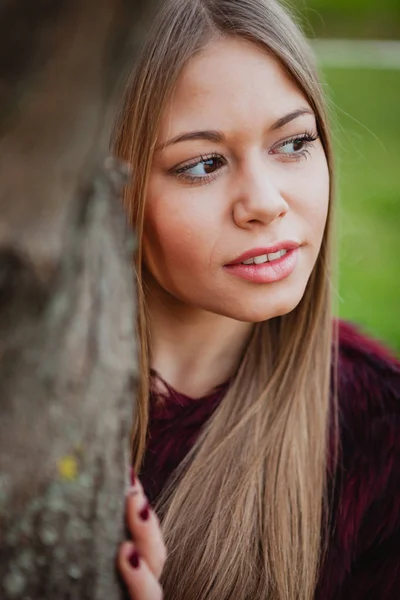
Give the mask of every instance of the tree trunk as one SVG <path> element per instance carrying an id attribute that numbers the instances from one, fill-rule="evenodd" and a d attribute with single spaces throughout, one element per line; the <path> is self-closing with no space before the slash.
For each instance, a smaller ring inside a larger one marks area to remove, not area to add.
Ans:
<path id="1" fill-rule="evenodd" d="M 128 485 L 129 435 L 133 413 L 134 388 L 137 375 L 134 334 L 135 317 L 132 263 L 133 239 L 127 228 L 118 195 L 128 176 L 126 166 L 107 156 L 111 124 L 122 80 L 135 57 L 141 34 L 157 2 L 145 0 L 7 0 L 0 7 L 0 477 L 0 597 L 4 600 L 96 599 L 113 600 L 123 596 L 115 570 L 115 551 L 124 534 L 124 489 Z"/>

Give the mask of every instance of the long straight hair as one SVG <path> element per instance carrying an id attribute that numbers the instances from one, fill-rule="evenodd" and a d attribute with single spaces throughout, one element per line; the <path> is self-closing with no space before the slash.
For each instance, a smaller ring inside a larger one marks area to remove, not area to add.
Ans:
<path id="1" fill-rule="evenodd" d="M 333 335 L 331 300 L 332 152 L 324 98 L 312 54 L 304 37 L 286 10 L 274 0 L 167 0 L 155 21 L 140 59 L 129 80 L 124 103 L 115 126 L 114 152 L 132 165 L 133 181 L 126 191 L 125 205 L 138 237 L 138 250 L 135 267 L 137 281 L 141 379 L 132 448 L 133 464 L 139 472 L 146 447 L 149 407 L 149 373 L 151 352 L 142 271 L 142 238 L 146 193 L 160 118 L 182 69 L 192 57 L 218 36 L 236 36 L 255 44 L 278 60 L 315 111 L 319 133 L 328 162 L 331 184 L 329 210 L 321 248 L 301 302 L 290 314 L 257 323 L 228 391 L 157 503 L 168 551 L 162 582 L 166 600 L 309 600 L 313 597 L 324 552 L 323 540 L 327 525 L 327 477 L 331 431 L 335 429 L 337 409 L 330 393 Z"/>

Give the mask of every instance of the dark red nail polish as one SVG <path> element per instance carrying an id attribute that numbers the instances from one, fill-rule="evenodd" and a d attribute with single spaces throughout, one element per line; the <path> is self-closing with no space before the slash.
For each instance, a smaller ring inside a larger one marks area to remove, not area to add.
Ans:
<path id="1" fill-rule="evenodd" d="M 148 520 L 148 519 L 150 515 L 150 509 L 149 511 L 150 506 L 148 502 L 147 502 L 145 506 L 139 513 L 140 518 L 144 521 Z"/>
<path id="2" fill-rule="evenodd" d="M 139 569 L 140 561 L 139 556 L 136 550 L 133 550 L 132 553 L 129 558 L 129 562 L 133 568 L 137 569 L 138 567 Z"/>
<path id="3" fill-rule="evenodd" d="M 130 473 L 131 485 L 135 485 L 136 478 L 136 474 L 133 468 L 131 468 Z"/>

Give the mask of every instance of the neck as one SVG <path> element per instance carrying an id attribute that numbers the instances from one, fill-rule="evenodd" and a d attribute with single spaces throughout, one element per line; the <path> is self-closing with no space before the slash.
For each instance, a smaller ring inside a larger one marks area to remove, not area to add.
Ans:
<path id="1" fill-rule="evenodd" d="M 179 392 L 194 398 L 203 396 L 228 379 L 235 373 L 246 344 L 253 328 L 253 324 L 241 322 L 194 307 L 181 302 L 163 290 L 154 282 L 146 282 L 146 297 L 149 319 L 151 347 L 151 367 L 170 385 Z"/>

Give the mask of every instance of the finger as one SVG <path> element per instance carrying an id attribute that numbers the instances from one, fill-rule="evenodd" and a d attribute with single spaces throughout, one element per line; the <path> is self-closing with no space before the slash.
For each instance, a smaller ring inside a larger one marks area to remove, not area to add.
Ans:
<path id="1" fill-rule="evenodd" d="M 166 550 L 161 530 L 159 521 L 155 513 L 151 508 L 140 484 L 137 479 L 135 484 L 128 493 L 126 508 L 126 513 L 127 523 L 136 547 L 139 553 L 144 559 L 156 578 L 160 578 L 166 559 Z"/>
<path id="2" fill-rule="evenodd" d="M 126 585 L 129 595 L 132 600 L 162 600 L 163 596 L 162 588 L 144 560 L 140 555 L 132 542 L 124 542 L 120 548 L 117 559 L 117 567 Z"/>

